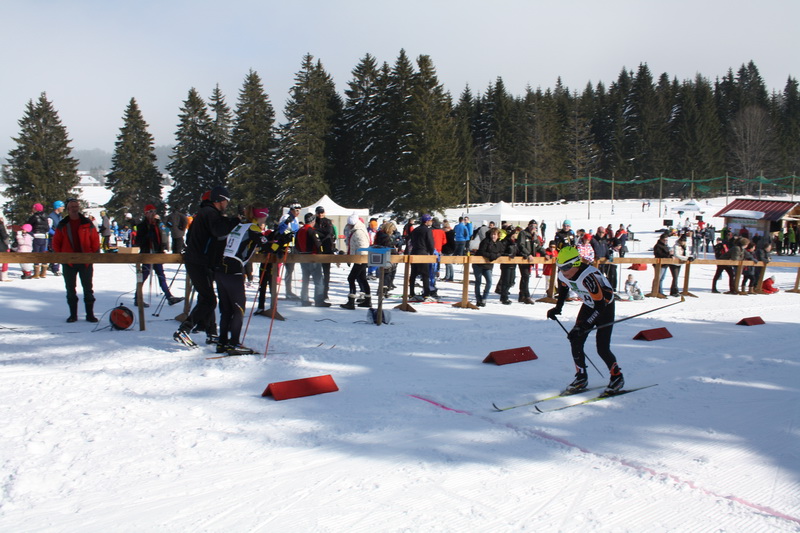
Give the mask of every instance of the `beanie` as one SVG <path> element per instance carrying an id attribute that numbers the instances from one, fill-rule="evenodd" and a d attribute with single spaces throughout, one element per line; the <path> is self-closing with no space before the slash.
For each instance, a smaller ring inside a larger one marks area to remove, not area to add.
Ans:
<path id="1" fill-rule="evenodd" d="M 431 215 L 427 214 L 423 214 L 420 218 L 420 222 L 423 223 L 424 223 L 433 219 L 432 218 Z"/>
<path id="2" fill-rule="evenodd" d="M 354 212 L 348 219 L 348 224 L 350 225 L 354 225 L 359 222 L 359 218 Z"/>
<path id="3" fill-rule="evenodd" d="M 156 209 L 156 207 L 152 204 L 148 204 L 144 206 L 144 212 L 153 211 L 157 210 Z"/>
<path id="4" fill-rule="evenodd" d="M 231 195 L 225 187 L 221 186 L 216 186 L 211 190 L 209 200 L 214 203 L 220 202 L 225 200 L 230 201 Z"/>
<path id="5" fill-rule="evenodd" d="M 267 208 L 258 208 L 253 210 L 253 216 L 256 218 L 262 218 L 267 217 L 269 213 L 269 209 Z"/>
<path id="6" fill-rule="evenodd" d="M 572 226 L 571 220 L 567 219 L 563 221 L 563 226 L 568 226 L 566 225 Z"/>
<path id="7" fill-rule="evenodd" d="M 36 212 L 42 212 L 44 209 L 43 205 L 41 203 L 37 203 L 33 205 L 33 210 Z"/>
<path id="8" fill-rule="evenodd" d="M 32 231 L 32 229 L 33 229 L 31 225 L 26 223 L 21 226 L 22 231 L 28 233 Z"/>
<path id="9" fill-rule="evenodd" d="M 63 201 L 57 200 L 59 201 L 55 201 L 53 205 L 54 209 L 62 208 L 66 206 L 65 205 Z"/>

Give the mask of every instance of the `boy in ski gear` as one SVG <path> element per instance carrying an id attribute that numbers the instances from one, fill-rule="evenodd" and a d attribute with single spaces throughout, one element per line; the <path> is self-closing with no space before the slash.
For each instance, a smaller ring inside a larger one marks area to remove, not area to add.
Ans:
<path id="1" fill-rule="evenodd" d="M 79 201 L 75 199 L 70 199 L 66 201 L 67 216 L 57 226 L 52 243 L 54 252 L 79 253 L 98 253 L 100 249 L 100 240 L 97 230 L 91 220 L 82 214 Z M 99 322 L 93 313 L 95 298 L 93 294 L 93 264 L 63 264 L 63 274 L 67 295 L 67 300 L 70 312 L 67 322 L 75 322 L 77 318 L 77 310 L 78 298 L 76 290 L 76 281 L 80 276 L 84 297 L 86 320 L 90 322 Z"/>
<path id="2" fill-rule="evenodd" d="M 559 251 L 557 262 L 559 286 L 557 304 L 547 312 L 547 318 L 554 320 L 560 314 L 570 288 L 584 300 L 574 326 L 568 335 L 571 347 L 572 355 L 576 368 L 575 380 L 567 387 L 566 392 L 577 392 L 587 387 L 588 379 L 586 368 L 584 346 L 590 332 L 595 326 L 608 324 L 614 321 L 614 291 L 607 279 L 598 269 L 582 261 L 576 247 L 566 246 Z M 613 326 L 608 325 L 596 331 L 596 344 L 598 353 L 608 367 L 610 374 L 610 380 L 606 390 L 607 395 L 620 391 L 624 385 L 624 379 L 615 356 L 610 349 L 610 343 Z"/>
<path id="3" fill-rule="evenodd" d="M 252 350 L 240 344 L 240 336 L 246 304 L 244 267 L 259 250 L 267 245 L 267 238 L 262 234 L 261 226 L 266 221 L 267 213 L 266 209 L 247 207 L 245 211 L 245 222 L 238 225 L 228 235 L 222 259 L 215 272 L 215 279 L 219 298 L 220 318 L 219 340 L 217 344 L 217 353 L 228 353 L 228 355 L 242 355 L 254 353 Z"/>

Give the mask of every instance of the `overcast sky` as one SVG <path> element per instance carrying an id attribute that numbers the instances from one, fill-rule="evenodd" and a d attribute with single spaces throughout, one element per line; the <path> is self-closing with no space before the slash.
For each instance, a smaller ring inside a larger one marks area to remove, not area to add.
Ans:
<path id="1" fill-rule="evenodd" d="M 632 71 L 646 62 L 655 77 L 664 72 L 683 81 L 699 72 L 712 80 L 753 59 L 770 90 L 783 90 L 788 77 L 800 77 L 800 0 L 541 0 L 411 0 L 384 2 L 377 0 L 1 0 L 0 45 L 0 157 L 9 153 L 27 102 L 46 91 L 68 131 L 74 148 L 112 151 L 129 99 L 135 97 L 158 145 L 173 143 L 179 109 L 192 86 L 207 98 L 218 83 L 233 110 L 245 75 L 251 68 L 260 75 L 280 121 L 288 90 L 306 52 L 321 60 L 342 93 L 356 64 L 368 53 L 393 65 L 401 48 L 410 56 L 430 55 L 445 87 L 456 99 L 467 84 L 479 94 L 500 75 L 512 95 L 521 95 L 527 87 L 553 87 L 559 75 L 568 88 L 582 91 L 587 82 L 611 84 L 624 66 Z"/>

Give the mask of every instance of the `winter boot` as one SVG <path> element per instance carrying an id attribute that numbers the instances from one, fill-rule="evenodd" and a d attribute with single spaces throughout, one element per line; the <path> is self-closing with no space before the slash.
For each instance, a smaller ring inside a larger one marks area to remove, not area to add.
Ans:
<path id="1" fill-rule="evenodd" d="M 68 303 L 70 314 L 68 318 L 67 317 L 66 322 L 70 323 L 78 321 L 77 320 L 77 301 L 73 302 L 69 301 Z"/>
<path id="2" fill-rule="evenodd" d="M 23 275 L 19 278 L 24 280 L 28 279 L 32 279 L 33 277 L 33 275 L 31 271 L 23 271 Z"/>
<path id="3" fill-rule="evenodd" d="M 371 302 L 371 296 L 367 295 L 365 295 L 362 300 L 358 303 L 357 307 L 367 308 L 371 308 L 372 307 Z"/>
<path id="4" fill-rule="evenodd" d="M 565 392 L 570 393 L 576 393 L 581 391 L 587 388 L 588 382 L 588 376 L 585 368 L 579 368 L 575 375 L 575 379 L 566 388 Z"/>
<path id="5" fill-rule="evenodd" d="M 347 303 L 343 304 L 340 304 L 340 307 L 344 309 L 355 310 L 355 305 L 356 295 L 354 294 L 349 294 Z"/>
<path id="6" fill-rule="evenodd" d="M 38 279 L 41 277 L 40 274 L 40 268 L 38 265 L 34 265 L 33 274 L 31 278 L 32 279 Z"/>
<path id="7" fill-rule="evenodd" d="M 0 271 L 0 281 L 7 282 L 7 281 L 11 281 L 9 278 L 8 272 L 6 271 Z"/>
<path id="8" fill-rule="evenodd" d="M 621 368 L 615 362 L 610 369 L 610 380 L 608 385 L 605 391 L 605 394 L 613 394 L 619 392 L 624 386 L 624 378 L 621 372 Z"/>
<path id="9" fill-rule="evenodd" d="M 46 278 L 47 270 L 47 265 L 43 264 L 41 264 L 39 270 L 39 277 L 42 279 Z"/>
<path id="10" fill-rule="evenodd" d="M 93 312 L 94 304 L 94 300 L 89 301 L 85 301 L 85 305 L 86 319 L 87 322 L 97 323 L 99 320 L 95 317 Z"/>

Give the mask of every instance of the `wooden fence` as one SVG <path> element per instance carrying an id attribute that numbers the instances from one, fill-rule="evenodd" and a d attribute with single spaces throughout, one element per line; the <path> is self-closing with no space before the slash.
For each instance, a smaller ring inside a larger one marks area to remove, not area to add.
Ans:
<path id="1" fill-rule="evenodd" d="M 139 315 L 140 329 L 145 330 L 145 316 L 143 302 L 141 264 L 183 264 L 183 256 L 179 254 L 135 254 L 123 253 L 83 254 L 50 252 L 46 253 L 6 253 L 1 255 L 3 263 L 68 263 L 91 264 L 135 264 L 137 272 L 137 300 L 139 304 Z M 782 268 L 798 269 L 794 287 L 785 292 L 800 293 L 800 264 L 774 261 L 767 264 L 749 261 L 713 260 L 697 259 L 692 262 L 681 262 L 675 259 L 663 259 L 639 257 L 616 258 L 607 263 L 619 266 L 626 264 L 641 264 L 654 265 L 654 276 L 651 290 L 645 297 L 666 298 L 658 290 L 661 269 L 674 263 L 683 266 L 683 279 L 682 296 L 698 297 L 690 292 L 690 279 L 693 265 L 729 265 L 735 267 L 735 288 L 739 288 L 743 270 L 747 266 L 767 267 L 761 269 L 755 292 L 760 293 L 767 269 Z M 278 256 L 274 254 L 260 254 L 253 257 L 254 263 L 325 263 L 338 264 L 367 263 L 367 255 L 327 255 L 293 254 Z M 469 300 L 469 265 L 488 263 L 484 258 L 477 256 L 442 256 L 437 260 L 442 264 L 464 265 L 465 272 L 462 282 L 461 300 L 453 304 L 453 307 L 478 309 Z M 437 263 L 436 256 L 402 255 L 391 255 L 391 262 L 404 265 Z M 553 259 L 538 257 L 533 259 L 501 257 L 491 263 L 498 264 L 553 264 Z M 408 302 L 411 269 L 407 267 L 404 272 L 403 291 L 403 302 L 395 307 L 401 310 L 415 312 L 415 308 Z M 546 295 L 536 301 L 555 304 L 554 289 L 557 270 L 553 268 L 548 280 Z M 187 278 L 184 306 L 184 315 L 189 313 L 191 287 Z M 273 267 L 273 302 L 277 296 L 278 287 L 276 281 L 278 269 Z M 608 262 L 604 259 L 594 264 Z M 382 277 L 378 281 L 382 289 Z"/>

